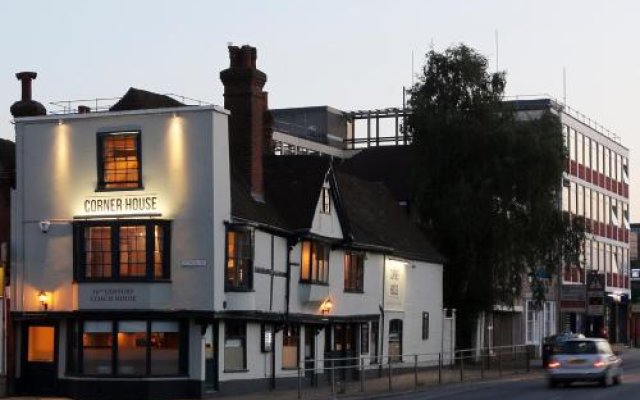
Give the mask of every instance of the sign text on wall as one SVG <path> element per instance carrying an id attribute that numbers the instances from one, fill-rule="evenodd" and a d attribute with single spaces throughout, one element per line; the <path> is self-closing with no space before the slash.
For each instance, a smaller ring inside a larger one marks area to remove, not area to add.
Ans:
<path id="1" fill-rule="evenodd" d="M 83 201 L 83 212 L 87 215 L 122 214 L 151 213 L 159 212 L 159 202 L 157 194 L 149 194 L 147 195 L 131 195 L 100 197 L 92 197 L 88 198 Z"/>

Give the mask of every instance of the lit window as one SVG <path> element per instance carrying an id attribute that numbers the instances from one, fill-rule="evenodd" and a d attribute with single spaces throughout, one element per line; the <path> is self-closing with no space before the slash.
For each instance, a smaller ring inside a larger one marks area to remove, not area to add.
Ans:
<path id="1" fill-rule="evenodd" d="M 249 230 L 227 230 L 227 254 L 225 290 L 247 290 L 252 289 L 253 255 L 252 232 Z"/>
<path id="2" fill-rule="evenodd" d="M 328 283 L 329 269 L 329 260 L 330 248 L 328 244 L 315 241 L 305 240 L 302 243 L 302 257 L 300 281 L 312 283 L 320 283 L 324 284 Z"/>
<path id="3" fill-rule="evenodd" d="M 347 252 L 344 257 L 344 290 L 350 292 L 363 292 L 364 265 L 364 254 Z"/>
<path id="4" fill-rule="evenodd" d="M 289 368 L 287 369 L 297 368 L 298 364 L 298 360 L 299 332 L 299 326 L 295 325 L 286 326 L 283 333 L 283 345 L 282 364 L 282 368 Z"/>
<path id="5" fill-rule="evenodd" d="M 98 189 L 114 189 L 118 190 L 127 189 L 137 189 L 142 188 L 140 154 L 140 132 L 119 132 L 115 133 L 102 133 L 98 134 Z"/>
<path id="6" fill-rule="evenodd" d="M 75 236 L 81 240 L 76 240 L 75 260 L 76 276 L 77 280 L 115 280 L 168 279 L 170 270 L 168 251 L 170 247 L 168 243 L 170 236 L 170 226 L 168 221 L 119 221 L 107 222 L 80 222 L 75 224 Z"/>
<path id="7" fill-rule="evenodd" d="M 118 321 L 107 320 L 103 321 L 85 321 L 80 324 L 82 331 L 81 363 L 82 369 L 78 372 L 85 375 L 152 376 L 166 376 L 183 374 L 185 367 L 184 361 L 186 356 L 180 350 L 186 337 L 184 333 L 185 328 L 177 321 L 158 321 L 140 320 L 136 321 L 124 320 Z"/>

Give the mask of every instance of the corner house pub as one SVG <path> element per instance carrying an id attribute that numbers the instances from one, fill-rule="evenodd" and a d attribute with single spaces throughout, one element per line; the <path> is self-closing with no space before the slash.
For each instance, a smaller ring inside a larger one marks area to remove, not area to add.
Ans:
<path id="1" fill-rule="evenodd" d="M 377 372 L 379 363 L 401 362 L 407 354 L 437 354 L 443 347 L 442 259 L 382 185 L 363 181 L 340 171 L 337 161 L 321 156 L 281 156 L 273 154 L 271 143 L 272 128 L 266 93 L 262 91 L 267 76 L 256 68 L 256 48 L 229 46 L 230 67 L 219 74 L 224 86 L 224 107 L 186 104 L 168 96 L 132 88 L 107 110 L 92 110 L 85 106 L 50 114 L 30 96 L 34 72 L 16 74 L 22 82 L 22 98 L 11 107 L 15 125 L 17 176 L 12 198 L 10 378 L 16 394 L 69 396 L 75 399 L 144 399 L 199 398 L 296 385 L 297 367 L 305 367 L 305 386 L 312 380 L 327 384 L 326 359 L 363 356 L 365 367 Z"/>

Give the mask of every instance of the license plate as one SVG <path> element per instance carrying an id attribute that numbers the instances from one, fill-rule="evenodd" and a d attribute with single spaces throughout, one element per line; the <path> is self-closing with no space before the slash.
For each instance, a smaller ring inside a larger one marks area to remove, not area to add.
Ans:
<path id="1" fill-rule="evenodd" d="M 571 359 L 570 361 L 569 359 L 569 364 L 575 364 L 573 365 L 580 364 L 584 364 L 585 362 L 585 360 L 583 359 Z"/>

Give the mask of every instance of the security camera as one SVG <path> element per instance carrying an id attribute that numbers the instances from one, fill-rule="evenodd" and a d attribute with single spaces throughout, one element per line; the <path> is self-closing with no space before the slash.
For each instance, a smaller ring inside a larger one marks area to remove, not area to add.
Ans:
<path id="1" fill-rule="evenodd" d="M 44 220 L 39 222 L 39 225 L 42 233 L 47 233 L 49 229 L 51 223 L 47 220 Z"/>

